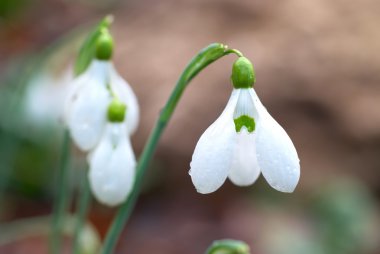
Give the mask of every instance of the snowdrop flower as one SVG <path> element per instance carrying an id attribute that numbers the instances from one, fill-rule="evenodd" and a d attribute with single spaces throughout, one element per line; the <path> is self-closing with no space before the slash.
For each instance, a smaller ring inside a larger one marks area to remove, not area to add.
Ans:
<path id="1" fill-rule="evenodd" d="M 88 157 L 88 161 L 90 166 L 89 174 L 89 178 L 91 189 L 94 195 L 99 202 L 109 206 L 113 206 L 121 204 L 129 194 L 133 187 L 135 176 L 135 172 L 136 160 L 132 149 L 127 130 L 128 126 L 124 119 L 126 108 L 125 104 L 116 99 L 112 101 L 108 108 L 108 123 L 107 123 L 101 139 L 99 143 L 93 151 Z"/>
<path id="2" fill-rule="evenodd" d="M 299 180 L 300 174 L 300 165 L 296 150 L 290 138 L 284 130 L 271 116 L 262 104 L 253 88 L 255 77 L 253 67 L 248 59 L 241 57 L 234 64 L 231 77 L 234 87 L 226 107 L 220 116 L 203 134 L 197 144 L 193 154 L 189 173 L 197 191 L 203 194 L 214 192 L 229 178 L 237 186 L 247 186 L 253 184 L 261 173 L 269 184 L 275 189 L 282 192 L 293 192 Z"/>
<path id="3" fill-rule="evenodd" d="M 72 75 L 71 68 L 67 68 L 63 73 L 58 76 L 52 75 L 50 71 L 44 71 L 33 77 L 27 85 L 27 87 L 24 107 L 27 119 L 33 126 L 42 127 L 48 124 L 56 124 L 60 119 L 61 115 L 68 86 L 72 80 Z"/>
<path id="4" fill-rule="evenodd" d="M 64 117 L 72 138 L 76 144 L 81 150 L 86 151 L 92 150 L 100 140 L 107 123 L 106 115 L 108 106 L 115 94 L 128 106 L 128 113 L 125 120 L 129 134 L 131 134 L 136 130 L 139 120 L 139 109 L 137 99 L 129 84 L 118 74 L 110 60 L 112 55 L 113 45 L 112 37 L 105 31 L 98 39 L 96 49 L 95 58 L 85 72 L 75 79 L 72 83 L 67 96 Z"/>

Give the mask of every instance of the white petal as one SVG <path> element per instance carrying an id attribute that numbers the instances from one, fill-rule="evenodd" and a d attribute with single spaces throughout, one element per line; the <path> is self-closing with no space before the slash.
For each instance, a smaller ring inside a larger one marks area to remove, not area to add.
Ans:
<path id="1" fill-rule="evenodd" d="M 247 186 L 253 184 L 257 179 L 260 174 L 260 170 L 257 159 L 256 154 L 256 146 L 255 142 L 256 138 L 256 132 L 249 133 L 244 126 L 243 129 L 236 135 L 235 139 L 235 144 L 231 169 L 228 177 L 235 185 L 242 186 Z"/>
<path id="2" fill-rule="evenodd" d="M 79 95 L 80 91 L 87 93 L 81 89 L 86 85 L 92 83 L 96 80 L 96 83 L 106 88 L 109 78 L 110 62 L 106 61 L 93 60 L 87 70 L 82 74 L 74 79 L 69 84 L 65 96 L 63 114 L 64 120 L 68 125 L 69 114 L 70 114 L 73 103 Z"/>
<path id="3" fill-rule="evenodd" d="M 101 83 L 105 85 L 107 85 L 108 82 L 110 77 L 110 73 L 112 69 L 112 64 L 110 61 L 94 60 L 93 60 L 88 68 L 85 73 L 90 76 L 94 79 L 98 80 Z"/>
<path id="4" fill-rule="evenodd" d="M 93 194 L 99 202 L 109 206 L 113 206 L 118 205 L 124 202 L 133 187 L 135 176 L 135 170 L 136 162 L 129 139 L 127 136 L 126 127 L 124 124 L 113 124 L 109 123 L 101 141 L 89 158 L 90 169 L 89 174 L 90 184 Z"/>
<path id="5" fill-rule="evenodd" d="M 228 175 L 232 163 L 233 145 L 234 139 L 236 135 L 233 119 L 233 113 L 240 90 L 234 90 L 226 107 L 217 120 L 203 133 L 198 142 L 194 151 L 190 165 L 191 168 L 189 173 L 191 176 L 193 184 L 198 192 L 204 194 L 210 193 L 216 191 L 225 181 Z"/>
<path id="6" fill-rule="evenodd" d="M 245 115 L 251 117 L 255 119 L 258 118 L 258 113 L 256 109 L 251 95 L 250 92 L 251 89 L 239 89 L 241 90 L 239 94 L 238 100 L 234 112 L 234 116 L 233 114 L 234 119 L 238 118 L 243 115 Z"/>
<path id="7" fill-rule="evenodd" d="M 139 107 L 137 98 L 129 84 L 118 74 L 116 70 L 112 66 L 111 71 L 111 80 L 110 84 L 112 89 L 127 106 L 126 119 L 129 134 L 133 134 L 136 130 L 139 122 Z"/>
<path id="8" fill-rule="evenodd" d="M 87 83 L 80 87 L 75 98 L 71 103 L 67 118 L 68 126 L 72 137 L 77 146 L 82 150 L 85 151 L 91 150 L 99 141 L 106 122 L 106 113 L 110 98 L 109 93 L 103 84 L 99 83 L 98 80 L 89 78 Z"/>
<path id="9" fill-rule="evenodd" d="M 66 125 L 68 125 L 69 117 L 69 116 L 73 103 L 78 95 L 79 92 L 87 82 L 89 80 L 89 76 L 87 75 L 81 75 L 68 84 L 68 87 L 65 96 L 63 112 L 63 118 Z"/>
<path id="10" fill-rule="evenodd" d="M 270 185 L 275 189 L 282 192 L 293 192 L 299 180 L 300 174 L 300 168 L 299 159 L 295 148 L 291 140 L 285 131 L 270 115 L 260 101 L 254 90 L 252 88 L 251 94 L 259 114 L 259 118 L 257 126 L 257 137 L 256 141 L 257 157 L 263 175 Z"/>

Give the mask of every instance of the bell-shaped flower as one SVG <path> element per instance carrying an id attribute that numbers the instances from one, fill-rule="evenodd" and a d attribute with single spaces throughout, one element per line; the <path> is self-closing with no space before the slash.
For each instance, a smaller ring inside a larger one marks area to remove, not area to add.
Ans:
<path id="1" fill-rule="evenodd" d="M 234 64 L 232 80 L 235 87 L 225 109 L 220 116 L 203 134 L 197 144 L 193 154 L 189 173 L 198 192 L 204 194 L 214 192 L 229 178 L 234 185 L 245 186 L 253 184 L 261 173 L 267 181 L 274 189 L 284 192 L 293 192 L 299 180 L 300 174 L 300 165 L 296 150 L 290 138 L 284 130 L 271 116 L 262 104 L 252 86 L 255 80 L 252 64 L 245 57 L 240 57 Z"/>
<path id="2" fill-rule="evenodd" d="M 127 105 L 128 110 L 128 114 L 126 114 L 125 119 L 127 126 L 128 132 L 130 135 L 134 133 L 138 127 L 139 121 L 139 107 L 137 98 L 130 85 L 121 77 L 113 66 L 111 66 L 110 71 L 110 86 L 112 90 L 118 97 L 121 101 Z"/>
<path id="3" fill-rule="evenodd" d="M 136 160 L 132 148 L 127 130 L 128 128 L 126 121 L 124 119 L 125 106 L 121 106 L 117 101 L 116 105 L 111 104 L 108 111 L 109 121 L 106 126 L 100 142 L 88 157 L 89 167 L 89 179 L 91 190 L 98 201 L 103 204 L 110 206 L 115 206 L 120 204 L 125 200 L 132 189 L 134 184 Z"/>
<path id="4" fill-rule="evenodd" d="M 112 47 L 105 51 L 109 54 L 104 55 L 104 44 L 97 45 L 102 51 L 98 50 L 95 58 L 85 72 L 75 79 L 72 83 L 66 98 L 64 117 L 72 138 L 78 147 L 84 151 L 88 151 L 94 148 L 99 141 L 103 132 L 107 122 L 106 115 L 108 105 L 115 95 L 128 106 L 128 114 L 125 120 L 129 134 L 131 134 L 136 130 L 139 120 L 139 108 L 136 96 L 129 85 L 117 72 L 110 60 Z M 101 36 L 100 42 L 109 44 L 109 36 L 107 33 L 105 41 Z"/>
<path id="5" fill-rule="evenodd" d="M 104 61 L 94 60 L 93 61 L 87 70 L 72 82 L 67 98 L 65 108 L 65 120 L 70 132 L 71 136 L 75 143 L 81 150 L 86 151 L 93 149 L 100 139 L 106 123 L 106 117 L 107 107 L 111 99 L 111 95 L 107 87 L 107 76 L 109 63 Z"/>

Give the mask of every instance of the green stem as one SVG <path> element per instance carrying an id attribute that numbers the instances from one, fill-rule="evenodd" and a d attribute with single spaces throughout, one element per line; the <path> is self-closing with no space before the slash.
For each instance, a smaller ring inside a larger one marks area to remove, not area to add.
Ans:
<path id="1" fill-rule="evenodd" d="M 0 204 L 3 204 L 4 204 L 3 199 L 5 196 L 5 192 L 8 187 L 10 180 L 10 176 L 12 176 L 12 172 L 15 161 L 15 156 L 17 152 L 19 145 L 19 140 L 15 139 L 11 134 L 4 130 L 0 128 L 0 160 L 2 165 L 0 165 Z M 0 216 L 4 206 L 0 205 Z"/>
<path id="2" fill-rule="evenodd" d="M 235 49 L 227 49 L 226 52 L 227 54 L 234 53 L 235 54 L 239 57 L 243 57 L 243 55 L 239 50 Z"/>
<path id="3" fill-rule="evenodd" d="M 121 205 L 106 235 L 102 251 L 101 253 L 106 254 L 112 253 L 116 245 L 118 239 L 123 229 L 133 210 L 138 197 L 145 172 L 151 160 L 160 137 L 174 111 L 181 96 L 188 84 L 197 74 L 211 63 L 224 56 L 231 53 L 236 53 L 235 51 L 231 51 L 224 45 L 217 43 L 213 43 L 199 52 L 189 63 L 180 77 L 170 97 L 165 106 L 162 110 L 154 128 L 149 137 L 136 168 L 136 177 L 134 187 L 126 202 Z"/>
<path id="4" fill-rule="evenodd" d="M 70 151 L 70 142 L 69 131 L 66 129 L 64 132 L 62 149 L 61 154 L 61 160 L 59 168 L 58 177 L 58 194 L 57 201 L 55 205 L 54 210 L 52 221 L 52 230 L 50 248 L 50 253 L 57 254 L 61 252 L 62 233 L 63 223 L 68 206 L 69 202 L 69 173 Z"/>
<path id="5" fill-rule="evenodd" d="M 87 175 L 87 170 L 84 172 L 86 173 L 82 178 L 82 180 L 80 192 L 79 199 L 77 207 L 76 222 L 73 239 L 73 243 L 72 254 L 76 254 L 80 253 L 80 237 L 83 227 L 85 224 L 86 217 L 91 201 L 91 195 L 89 183 Z"/>

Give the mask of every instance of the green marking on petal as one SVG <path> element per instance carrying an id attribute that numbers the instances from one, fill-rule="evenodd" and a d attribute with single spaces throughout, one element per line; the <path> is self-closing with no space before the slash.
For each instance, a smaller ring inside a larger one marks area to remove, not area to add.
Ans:
<path id="1" fill-rule="evenodd" d="M 251 117 L 247 115 L 241 115 L 241 116 L 235 119 L 234 118 L 235 128 L 236 132 L 240 132 L 243 126 L 245 126 L 249 133 L 252 133 L 255 129 L 255 122 L 254 118 Z"/>

